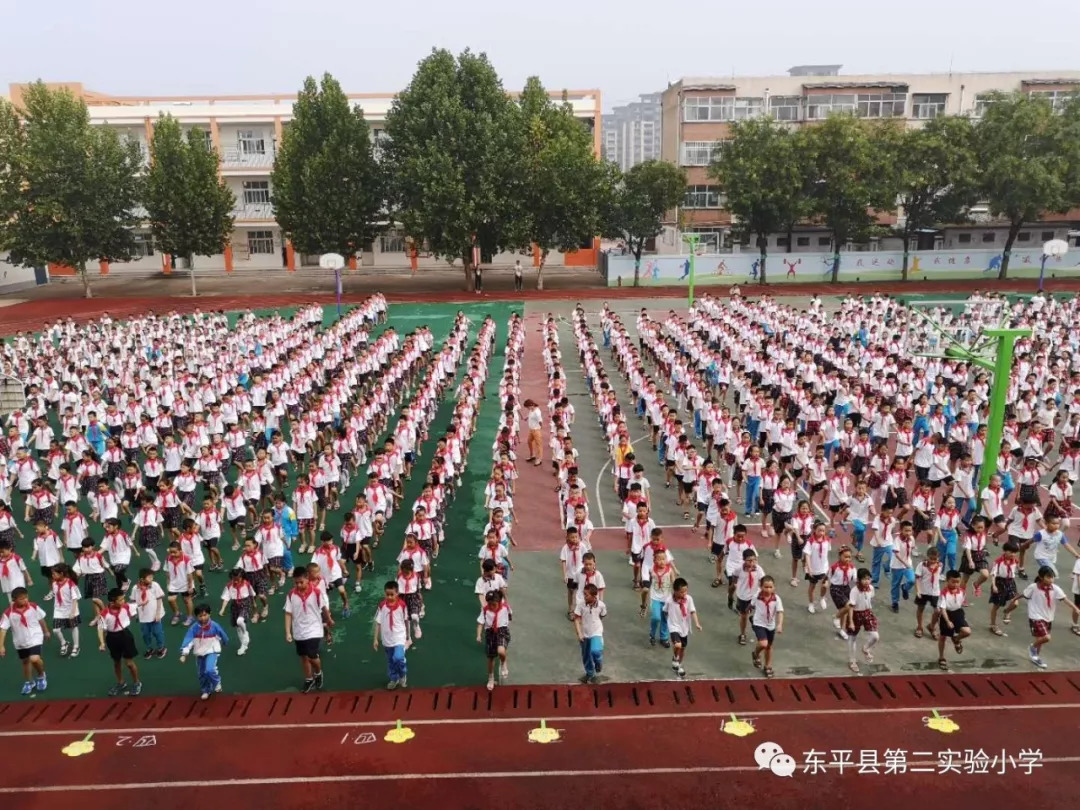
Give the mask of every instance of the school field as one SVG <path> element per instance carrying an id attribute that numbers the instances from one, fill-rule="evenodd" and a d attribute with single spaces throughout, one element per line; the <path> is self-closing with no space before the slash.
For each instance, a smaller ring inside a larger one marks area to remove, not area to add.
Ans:
<path id="1" fill-rule="evenodd" d="M 461 303 L 391 304 L 388 322 L 403 334 L 426 324 L 441 344 L 460 309 L 471 317 L 470 347 L 486 314 L 497 323 L 496 349 L 461 488 L 446 514 L 446 544 L 433 566 L 434 588 L 426 593 L 427 611 L 423 638 L 407 654 L 411 687 L 482 685 L 486 677 L 483 651 L 475 642 L 477 553 L 487 515 L 482 502 L 500 410 L 496 391 L 503 364 L 508 319 L 515 310 L 526 315 L 527 335 L 522 368 L 522 397 L 547 401 L 546 378 L 541 356 L 540 323 L 550 313 L 557 317 L 568 393 L 577 413 L 573 436 L 580 455 L 581 477 L 588 487 L 598 565 L 608 583 L 604 682 L 633 682 L 671 678 L 670 658 L 661 647 L 648 646 L 648 621 L 639 617 L 619 517 L 620 505 L 613 491 L 606 448 L 580 368 L 569 319 L 573 301 L 473 301 Z M 514 571 L 510 584 L 510 601 L 514 609 L 510 663 L 512 684 L 573 683 L 582 671 L 573 627 L 565 618 L 566 604 L 557 555 L 562 541 L 552 470 L 521 464 L 516 496 Z M 711 589 L 712 569 L 701 535 L 691 533 L 671 490 L 663 489 L 663 468 L 635 417 L 631 437 L 653 487 L 654 521 L 662 527 L 680 573 L 688 579 L 705 631 L 695 635 L 686 664 L 688 679 L 756 677 L 747 648 L 737 645 L 737 617 L 726 607 L 726 589 Z M 375 689 L 385 685 L 384 656 L 371 648 L 371 617 L 381 597 L 381 584 L 396 575 L 395 558 L 407 519 L 407 508 L 399 510 L 387 526 L 383 544 L 376 554 L 376 571 L 366 573 L 361 594 L 350 593 L 351 617 L 342 619 L 337 595 L 331 600 L 335 615 L 334 644 L 324 655 L 327 689 Z M 789 588 L 790 562 L 786 547 L 778 558 L 753 524 L 763 568 L 777 577 L 786 610 L 786 627 L 776 652 L 776 675 L 803 678 L 846 674 L 845 645 L 831 632 L 831 612 L 808 615 L 804 587 Z M 228 693 L 297 691 L 300 681 L 294 650 L 284 639 L 281 593 L 271 599 L 270 619 L 251 626 L 252 644 L 243 658 L 229 647 L 221 661 L 224 690 Z M 873 675 L 937 672 L 935 642 L 913 638 L 913 605 L 905 602 L 898 616 L 879 606 L 883 640 L 866 672 Z M 101 696 L 111 683 L 110 660 L 98 651 L 86 612 L 80 657 L 61 659 L 53 646 L 47 648 L 51 698 Z M 981 601 L 968 611 L 976 633 L 952 667 L 957 672 L 1029 672 L 1022 619 L 1009 639 L 985 633 L 987 606 Z M 184 628 L 165 626 L 169 657 L 139 662 L 147 695 L 181 695 L 195 690 L 194 666 L 176 660 Z M 452 404 L 447 398 L 432 423 L 412 480 L 406 486 L 404 503 L 408 508 L 419 494 L 436 439 L 446 425 Z M 1080 640 L 1065 631 L 1047 655 L 1053 669 L 1080 669 Z M 684 300 L 624 299 L 612 303 L 630 329 L 640 308 L 685 311 Z M 22 679 L 13 656 L 0 665 L 0 691 L 15 696 Z M 227 574 L 207 571 L 208 603 L 217 611 Z M 622 380 L 609 356 L 604 358 L 624 410 L 634 412 Z M 590 328 L 600 342 L 599 301 L 587 302 Z M 328 520 L 327 529 L 337 537 L 344 508 Z M 355 480 L 342 504 L 349 504 L 362 483 Z M 223 545 L 227 569 L 239 555 Z M 32 590 L 38 600 L 45 592 L 39 575 Z M 336 307 L 325 306 L 324 319 L 334 319 Z"/>
<path id="2" fill-rule="evenodd" d="M 166 625 L 169 658 L 140 662 L 145 697 L 101 700 L 111 681 L 111 665 L 84 623 L 80 658 L 62 659 L 48 647 L 49 691 L 24 699 L 13 653 L 0 665 L 0 737 L 9 753 L 0 792 L 30 809 L 74 800 L 82 808 L 113 807 L 117 801 L 150 801 L 162 809 L 207 802 L 283 809 L 309 802 L 397 803 L 406 793 L 417 807 L 580 808 L 584 795 L 600 807 L 655 808 L 764 793 L 771 808 L 816 807 L 826 795 L 845 805 L 870 802 L 886 810 L 949 790 L 958 809 L 1023 800 L 1058 804 L 1068 793 L 1078 759 L 1071 746 L 1080 713 L 1080 639 L 1068 634 L 1066 619 L 1046 655 L 1050 672 L 1035 671 L 1027 659 L 1022 611 L 1003 640 L 985 632 L 986 605 L 968 611 L 975 632 L 947 675 L 937 672 L 935 643 L 913 638 L 913 604 L 904 602 L 898 617 L 879 604 L 882 640 L 862 677 L 847 672 L 845 646 L 832 634 L 831 613 L 808 615 L 804 589 L 787 586 L 790 562 L 759 542 L 761 565 L 778 578 L 788 617 L 776 651 L 776 680 L 765 682 L 752 666 L 722 591 L 709 588 L 713 571 L 700 535 L 691 534 L 636 419 L 630 433 L 654 489 L 654 515 L 697 602 L 704 630 L 691 638 L 685 682 L 672 678 L 667 651 L 648 646 L 648 624 L 638 613 L 601 431 L 587 395 L 568 318 L 579 295 L 598 344 L 602 338 L 597 311 L 610 291 L 568 289 L 539 297 L 446 295 L 460 302 L 391 304 L 388 322 L 404 333 L 426 323 L 440 343 L 460 308 L 473 320 L 468 346 L 488 313 L 497 322 L 496 348 L 462 484 L 446 518 L 447 543 L 434 566 L 423 639 L 409 651 L 409 690 L 386 693 L 383 654 L 371 648 L 371 619 L 406 524 L 404 509 L 391 520 L 361 595 L 350 594 L 353 616 L 342 621 L 336 595 L 334 649 L 324 653 L 326 693 L 300 696 L 297 658 L 284 637 L 280 595 L 272 598 L 270 621 L 251 627 L 251 646 L 245 658 L 228 649 L 221 660 L 224 694 L 199 702 L 193 662 L 177 662 L 182 628 Z M 547 401 L 539 327 L 548 312 L 557 317 L 569 397 L 577 412 L 573 435 L 595 525 L 594 547 L 607 582 L 604 680 L 599 686 L 578 686 L 581 664 L 558 570 L 562 540 L 551 468 L 520 465 L 516 499 L 510 684 L 486 693 L 484 652 L 475 642 L 477 552 L 486 515 L 482 502 L 499 411 L 497 390 L 510 313 L 524 312 L 527 325 L 521 396 Z M 85 316 L 91 306 L 119 315 L 147 305 L 124 299 L 71 300 L 41 315 L 44 300 L 0 309 L 0 325 L 59 317 L 70 302 Z M 685 312 L 686 297 L 642 298 L 623 292 L 610 300 L 630 330 L 639 309 Z M 292 293 L 275 298 L 220 297 L 219 306 L 235 310 L 300 303 L 308 297 Z M 410 507 L 431 461 L 432 439 L 424 445 L 404 503 Z M 614 361 L 603 359 L 624 408 L 633 411 Z M 225 574 L 208 572 L 210 603 L 217 609 Z M 451 405 L 445 401 L 429 430 L 435 437 L 447 421 Z M 185 305 L 161 298 L 158 312 Z M 337 534 L 340 515 L 326 527 Z"/>

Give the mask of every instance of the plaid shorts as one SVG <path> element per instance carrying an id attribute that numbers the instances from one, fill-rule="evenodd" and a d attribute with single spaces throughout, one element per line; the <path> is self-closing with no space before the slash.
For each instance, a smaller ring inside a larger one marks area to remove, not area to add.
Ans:
<path id="1" fill-rule="evenodd" d="M 1044 637 L 1050 635 L 1052 627 L 1052 622 L 1040 620 L 1029 620 L 1029 625 L 1033 637 L 1038 638 Z"/>

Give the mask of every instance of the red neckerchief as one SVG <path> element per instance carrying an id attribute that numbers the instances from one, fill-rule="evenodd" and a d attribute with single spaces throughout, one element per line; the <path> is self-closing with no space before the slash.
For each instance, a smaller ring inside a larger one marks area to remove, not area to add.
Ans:
<path id="1" fill-rule="evenodd" d="M 768 623 L 771 619 L 772 604 L 776 601 L 776 596 L 775 593 L 773 595 L 767 598 L 759 594 L 759 601 L 765 606 L 766 612 L 765 619 Z M 751 578 L 751 585 L 752 583 L 752 576 Z"/>
<path id="2" fill-rule="evenodd" d="M 1021 509 L 1020 512 L 1023 517 L 1022 524 L 1022 529 L 1027 532 L 1029 525 L 1029 518 L 1032 512 Z"/>
<path id="3" fill-rule="evenodd" d="M 13 606 L 8 609 L 10 613 L 14 613 L 18 615 L 24 627 L 29 628 L 29 624 L 27 620 L 26 615 L 30 610 L 38 608 L 35 603 L 29 603 L 25 609 L 21 610 Z"/>
<path id="4" fill-rule="evenodd" d="M 674 599 L 675 603 L 679 606 L 682 616 L 685 618 L 687 617 L 688 613 L 686 605 L 686 598 L 680 599 Z"/>
<path id="5" fill-rule="evenodd" d="M 499 629 L 498 624 L 498 616 L 504 605 L 500 602 L 499 606 L 492 610 L 489 605 L 485 604 L 484 609 L 484 615 L 486 616 L 489 612 L 492 613 L 492 622 L 490 627 L 490 631 L 495 632 Z"/>
<path id="6" fill-rule="evenodd" d="M 1047 607 L 1052 608 L 1052 603 L 1053 585 L 1038 584 L 1038 588 L 1044 593 L 1047 601 Z M 24 623 L 25 625 L 25 618 Z"/>
<path id="7" fill-rule="evenodd" d="M 318 593 L 318 588 L 312 585 L 311 584 L 306 594 L 300 592 L 297 588 L 293 588 L 290 593 L 290 597 L 294 595 L 300 599 L 302 607 L 301 610 L 306 610 L 306 602 L 308 597 L 314 594 L 317 607 L 320 600 Z"/>
<path id="8" fill-rule="evenodd" d="M 747 586 L 750 590 L 753 588 L 754 578 L 754 573 L 756 569 L 756 565 L 755 563 L 755 567 L 748 569 L 744 567 L 743 571 L 747 573 Z"/>
<path id="9" fill-rule="evenodd" d="M 832 564 L 831 569 L 833 571 L 841 570 L 843 577 L 843 585 L 849 585 L 850 574 L 854 569 L 855 565 L 850 563 L 846 565 L 839 561 Z"/>
<path id="10" fill-rule="evenodd" d="M 16 555 L 12 554 L 12 555 L 0 561 L 0 577 L 5 578 L 9 577 L 9 571 L 8 567 L 10 563 L 14 561 L 17 562 L 18 559 Z"/>

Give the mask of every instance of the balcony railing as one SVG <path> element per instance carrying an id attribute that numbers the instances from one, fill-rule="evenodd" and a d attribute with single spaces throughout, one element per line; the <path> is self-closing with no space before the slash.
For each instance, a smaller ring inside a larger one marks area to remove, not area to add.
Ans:
<path id="1" fill-rule="evenodd" d="M 222 162 L 223 168 L 252 168 L 257 169 L 262 168 L 269 169 L 273 166 L 275 155 L 274 145 L 270 142 L 265 142 L 264 151 L 258 152 L 238 147 L 223 147 L 222 152 Z"/>
<path id="2" fill-rule="evenodd" d="M 239 203 L 233 210 L 232 214 L 236 220 L 274 220 L 273 209 L 271 203 Z"/>

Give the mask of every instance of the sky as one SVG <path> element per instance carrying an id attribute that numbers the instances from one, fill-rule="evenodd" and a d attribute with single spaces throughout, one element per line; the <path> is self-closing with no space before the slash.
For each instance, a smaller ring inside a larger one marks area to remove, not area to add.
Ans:
<path id="1" fill-rule="evenodd" d="M 393 92 L 407 85 L 417 63 L 435 48 L 486 52 L 508 89 L 520 89 L 528 77 L 536 74 L 549 89 L 601 89 L 605 109 L 634 100 L 639 93 L 658 91 L 683 76 L 781 75 L 796 64 L 843 64 L 842 73 L 1047 70 L 1075 68 L 1076 26 L 1080 13 L 1073 0 L 1026 0 L 1021 4 L 999 0 L 913 0 L 887 5 L 846 0 L 771 0 L 749 4 L 702 0 L 671 5 L 655 0 L 444 0 L 291 0 L 210 1 L 206 0 L 0 0 L 0 93 L 6 93 L 8 84 L 35 80 L 80 82 L 88 89 L 115 95 L 167 95 L 292 93 L 307 75 L 334 74 L 348 92 Z"/>

